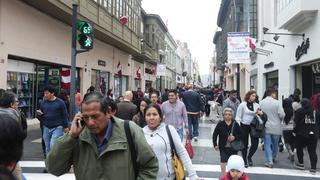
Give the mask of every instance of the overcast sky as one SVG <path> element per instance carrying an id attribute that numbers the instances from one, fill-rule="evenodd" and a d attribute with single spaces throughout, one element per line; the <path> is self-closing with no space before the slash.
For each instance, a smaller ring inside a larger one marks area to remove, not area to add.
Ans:
<path id="1" fill-rule="evenodd" d="M 200 74 L 208 74 L 209 70 L 209 61 L 213 55 L 214 46 L 212 42 L 215 31 L 217 27 L 216 23 L 217 21 L 217 16 L 220 5 L 221 0 L 142 0 L 142 6 L 144 10 L 148 13 L 156 14 L 160 15 L 164 23 L 168 22 L 168 28 L 170 33 L 175 40 L 179 40 L 185 42 L 187 42 L 193 58 L 196 58 L 200 65 Z"/>

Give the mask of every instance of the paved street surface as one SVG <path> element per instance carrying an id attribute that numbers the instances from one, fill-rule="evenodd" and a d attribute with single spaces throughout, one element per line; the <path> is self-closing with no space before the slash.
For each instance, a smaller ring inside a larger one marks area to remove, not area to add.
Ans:
<path id="1" fill-rule="evenodd" d="M 264 152 L 259 148 L 253 158 L 254 166 L 245 170 L 249 175 L 252 180 L 284 180 L 311 180 L 320 179 L 320 164 L 318 160 L 318 171 L 316 175 L 310 175 L 309 170 L 310 166 L 307 152 L 305 152 L 305 162 L 306 170 L 304 171 L 294 169 L 292 163 L 287 158 L 287 152 L 279 153 L 277 165 L 276 163 L 273 169 L 263 167 L 265 160 Z M 211 137 L 216 123 L 215 123 L 202 119 L 200 126 L 200 136 L 198 142 L 193 142 L 193 145 L 195 156 L 192 161 L 197 172 L 201 179 L 217 180 L 220 175 L 219 156 L 219 152 L 213 150 Z M 73 174 L 67 174 L 58 178 L 50 174 L 42 173 L 45 166 L 44 164 L 41 147 L 40 132 L 40 128 L 34 127 L 28 133 L 28 137 L 25 143 L 24 152 L 24 156 L 20 164 L 22 167 L 24 174 L 28 180 L 35 180 L 42 179 L 49 180 L 53 179 L 70 180 L 75 179 Z M 320 147 L 318 142 L 317 154 L 320 155 Z"/>

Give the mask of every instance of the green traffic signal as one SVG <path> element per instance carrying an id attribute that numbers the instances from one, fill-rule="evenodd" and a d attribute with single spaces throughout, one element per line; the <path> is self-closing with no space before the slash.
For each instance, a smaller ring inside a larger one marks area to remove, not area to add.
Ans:
<path id="1" fill-rule="evenodd" d="M 77 23 L 77 28 L 80 32 L 80 33 L 77 37 L 77 39 L 82 49 L 92 49 L 93 47 L 93 36 L 92 38 L 93 31 L 93 27 L 87 22 L 86 21 L 78 20 Z"/>
<path id="2" fill-rule="evenodd" d="M 82 33 L 88 35 L 93 33 L 93 28 L 88 22 L 80 20 L 78 20 L 77 25 L 77 29 Z"/>
<path id="3" fill-rule="evenodd" d="M 79 34 L 77 37 L 79 43 L 82 49 L 92 49 L 93 47 L 93 41 L 92 37 L 84 34 Z"/>

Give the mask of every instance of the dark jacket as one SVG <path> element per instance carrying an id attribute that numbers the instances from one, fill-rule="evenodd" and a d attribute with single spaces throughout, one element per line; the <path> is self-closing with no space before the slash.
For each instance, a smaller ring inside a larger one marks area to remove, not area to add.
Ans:
<path id="1" fill-rule="evenodd" d="M 306 116 L 310 116 L 310 119 L 314 119 L 313 114 L 314 113 L 306 112 L 306 110 L 302 108 L 299 108 L 295 113 L 294 120 L 295 126 L 293 130 L 297 135 L 302 136 L 307 138 L 311 137 L 309 136 L 310 128 L 310 124 L 306 124 L 305 121 Z M 320 114 L 319 112 L 315 112 L 315 123 L 316 123 L 314 127 L 315 127 L 313 131 L 314 135 L 313 136 L 318 138 L 319 137 L 320 119 Z"/>
<path id="2" fill-rule="evenodd" d="M 204 112 L 205 110 L 204 111 L 205 104 L 202 103 L 200 95 L 196 92 L 192 91 L 184 91 L 186 92 L 182 92 L 181 95 L 184 104 L 185 104 L 187 112 L 192 112 L 196 113 L 201 111 Z"/>
<path id="3" fill-rule="evenodd" d="M 46 167 L 49 173 L 59 176 L 69 172 L 72 165 L 74 169 L 74 173 L 77 180 L 107 180 L 111 179 L 128 180 L 135 180 L 134 171 L 129 148 L 124 128 L 124 121 L 114 117 L 110 119 L 113 123 L 112 135 L 108 142 L 105 151 L 104 149 L 100 155 L 98 152 L 96 142 L 92 136 L 92 135 L 87 127 L 84 128 L 77 139 L 73 139 L 68 133 L 58 139 L 45 160 Z M 156 179 L 158 168 L 158 162 L 156 156 L 148 144 L 145 138 L 141 128 L 140 128 L 132 122 L 130 122 L 130 128 L 134 144 L 135 144 L 137 156 L 138 170 L 137 180 L 145 179 L 149 180 Z"/>
<path id="4" fill-rule="evenodd" d="M 212 139 L 214 147 L 217 146 L 217 138 L 219 135 L 219 139 L 218 146 L 219 144 L 219 149 L 223 149 L 225 146 L 227 142 L 228 136 L 232 133 L 234 137 L 235 135 L 235 140 L 240 140 L 241 138 L 241 133 L 239 124 L 234 120 L 231 121 L 233 122 L 229 125 L 226 124 L 225 121 L 220 121 L 215 128 L 212 137 Z M 235 122 L 233 132 L 231 132 L 233 124 Z"/>
<path id="5" fill-rule="evenodd" d="M 127 101 L 122 101 L 117 104 L 117 111 L 115 116 L 121 119 L 126 120 L 132 120 L 134 115 L 137 113 L 137 106 L 131 102 Z"/>

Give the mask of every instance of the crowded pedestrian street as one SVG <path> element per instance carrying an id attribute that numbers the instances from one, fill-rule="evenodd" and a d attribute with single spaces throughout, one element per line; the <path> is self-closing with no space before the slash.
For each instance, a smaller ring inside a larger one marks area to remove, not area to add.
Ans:
<path id="1" fill-rule="evenodd" d="M 192 162 L 200 178 L 204 180 L 217 180 L 221 176 L 219 162 L 219 152 L 213 149 L 212 140 L 212 133 L 217 123 L 213 122 L 204 117 L 200 120 L 200 129 L 199 140 L 196 142 L 192 142 L 193 147 L 195 154 Z M 250 175 L 250 179 L 263 180 L 284 180 L 282 179 L 290 180 L 314 180 L 320 178 L 320 174 L 312 175 L 307 170 L 303 171 L 295 169 L 292 163 L 288 160 L 287 152 L 279 153 L 278 162 L 272 170 L 264 166 L 265 158 L 261 147 L 260 146 L 253 159 L 254 163 L 254 167 L 250 167 L 244 171 Z M 30 130 L 29 135 L 25 142 L 24 156 L 20 163 L 24 173 L 28 180 L 36 180 L 41 179 L 52 180 L 56 179 L 65 180 L 74 180 L 75 178 L 73 174 L 69 173 L 58 178 L 52 175 L 43 173 L 45 166 L 42 155 L 41 146 L 40 130 L 36 120 L 33 125 L 30 125 Z M 320 142 L 317 149 L 317 153 L 320 154 Z M 320 163 L 318 161 L 318 167 L 320 167 Z M 307 167 L 311 165 L 305 163 Z"/>

